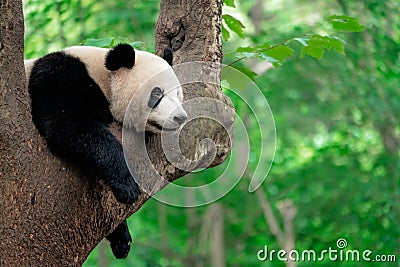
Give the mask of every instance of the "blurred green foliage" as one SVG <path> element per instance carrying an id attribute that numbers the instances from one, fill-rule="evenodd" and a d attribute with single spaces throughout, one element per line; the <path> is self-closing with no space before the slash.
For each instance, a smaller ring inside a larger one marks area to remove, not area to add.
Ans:
<path id="1" fill-rule="evenodd" d="M 141 1 L 102 1 L 80 0 L 24 0 L 25 27 L 25 54 L 26 58 L 34 58 L 65 47 L 79 44 L 89 38 L 97 38 L 116 37 L 126 42 L 139 41 L 143 42 L 144 46 L 142 49 L 153 49 L 154 45 L 154 37 L 152 33 L 158 13 L 158 1 L 153 0 Z"/>
<path id="2" fill-rule="evenodd" d="M 269 103 L 274 115 L 277 131 L 277 149 L 272 169 L 260 190 L 269 201 L 281 229 L 283 222 L 277 204 L 290 198 L 298 211 L 294 220 L 295 248 L 321 251 L 330 247 L 336 248 L 338 238 L 346 238 L 350 249 L 371 250 L 374 254 L 395 254 L 398 263 L 369 263 L 368 266 L 400 266 L 400 160 L 400 19 L 400 3 L 395 0 L 380 1 L 376 0 L 353 1 L 333 0 L 319 1 L 287 0 L 265 1 L 261 0 L 235 1 L 226 1 L 224 9 L 224 62 L 228 64 L 243 58 L 232 66 L 245 72 L 258 84 Z M 214 223 L 209 215 L 210 207 L 217 205 L 223 208 L 223 226 L 225 258 L 228 266 L 286 266 L 281 262 L 259 262 L 256 253 L 266 245 L 273 249 L 280 249 L 277 239 L 266 222 L 260 200 L 255 193 L 248 193 L 249 177 L 254 170 L 259 151 L 260 133 L 247 105 L 234 95 L 230 94 L 239 116 L 245 121 L 252 146 L 248 169 L 238 185 L 227 195 L 210 206 L 191 209 L 173 207 L 151 200 L 128 220 L 134 241 L 131 253 L 127 259 L 118 261 L 112 258 L 109 248 L 100 246 L 90 255 L 84 266 L 212 266 L 210 259 L 212 240 L 209 227 Z M 26 58 L 37 57 L 64 47 L 111 37 L 141 45 L 141 49 L 154 50 L 154 26 L 158 12 L 158 1 L 31 0 L 24 3 L 26 32 L 25 49 Z M 216 178 L 224 166 L 192 174 L 180 180 L 180 184 L 190 185 L 208 182 Z M 298 262 L 297 266 L 367 266 L 362 262 Z M 237 175 L 234 170 L 227 170 L 231 176 Z"/>

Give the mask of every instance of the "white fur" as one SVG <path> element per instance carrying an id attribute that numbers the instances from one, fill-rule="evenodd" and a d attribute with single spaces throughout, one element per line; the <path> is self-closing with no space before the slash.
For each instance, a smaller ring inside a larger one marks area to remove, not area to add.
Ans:
<path id="1" fill-rule="evenodd" d="M 163 59 L 153 54 L 135 49 L 135 63 L 132 69 L 122 68 L 116 71 L 110 71 L 105 68 L 105 59 L 109 49 L 85 46 L 74 46 L 63 50 L 65 53 L 78 58 L 86 65 L 89 74 L 101 88 L 110 104 L 110 110 L 116 120 L 120 122 L 124 122 L 129 127 L 133 126 L 138 130 L 144 130 L 144 124 L 147 130 L 157 132 L 160 130 L 146 122 L 153 121 L 167 130 L 179 129 L 180 125 L 172 118 L 177 117 L 186 117 L 186 113 L 182 107 L 182 89 L 178 80 L 171 66 Z M 158 106 L 154 109 L 150 109 L 147 104 L 153 87 L 159 87 L 163 90 L 165 94 Z M 26 74 L 28 79 L 34 60 L 25 61 Z M 129 111 L 126 115 L 127 108 L 132 98 L 133 103 L 129 107 Z"/>
<path id="2" fill-rule="evenodd" d="M 26 80 L 29 81 L 31 71 L 35 62 L 38 59 L 28 59 L 30 60 L 25 60 L 24 63 L 25 66 Z"/>

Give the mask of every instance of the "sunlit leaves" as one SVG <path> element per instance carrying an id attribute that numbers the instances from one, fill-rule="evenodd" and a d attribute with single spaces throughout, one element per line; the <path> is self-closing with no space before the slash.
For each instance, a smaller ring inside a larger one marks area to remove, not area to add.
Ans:
<path id="1" fill-rule="evenodd" d="M 286 45 L 279 45 L 275 46 L 267 45 L 261 45 L 263 46 L 251 47 L 241 47 L 237 48 L 236 52 L 237 52 L 239 56 L 246 58 L 258 58 L 266 60 L 272 64 L 276 67 L 281 65 L 287 58 L 291 57 L 294 53 L 293 49 Z"/>
<path id="2" fill-rule="evenodd" d="M 272 48 L 265 51 L 261 53 L 261 56 L 268 60 L 268 58 L 272 58 L 278 61 L 276 62 L 269 62 L 271 63 L 275 66 L 277 65 L 281 65 L 284 61 L 285 60 L 290 57 L 293 56 L 294 52 L 294 50 L 288 46 L 284 45 L 280 45 L 278 46 L 272 47 Z"/>
<path id="3" fill-rule="evenodd" d="M 234 17 L 230 15 L 225 14 L 221 16 L 223 17 L 222 18 L 230 30 L 237 34 L 240 38 L 244 39 L 245 37 L 243 31 L 243 30 L 245 27 L 239 20 Z"/>
<path id="4" fill-rule="evenodd" d="M 224 0 L 224 5 L 235 8 L 236 7 L 234 2 L 236 1 L 234 0 Z"/>
<path id="5" fill-rule="evenodd" d="M 300 54 L 300 58 L 302 58 L 306 55 L 319 59 L 322 59 L 326 51 L 333 50 L 341 54 L 345 54 L 344 45 L 346 44 L 344 40 L 334 36 L 324 36 L 315 34 L 310 37 L 304 38 L 297 37 L 293 38 L 282 44 L 273 46 L 269 45 L 265 45 L 253 47 L 239 47 L 236 51 L 240 57 L 245 58 L 258 58 L 266 60 L 272 64 L 276 67 L 282 65 L 283 62 L 294 55 L 294 51 L 289 45 L 293 40 L 303 45 Z"/>
<path id="6" fill-rule="evenodd" d="M 306 45 L 302 47 L 300 58 L 305 57 L 303 56 L 308 55 L 318 59 L 321 59 L 326 51 L 334 49 L 333 50 L 342 54 L 345 54 L 344 49 L 344 41 L 336 37 L 316 35 L 313 35 L 309 40 L 303 39 L 302 40 L 302 44 L 306 42 Z"/>
<path id="7" fill-rule="evenodd" d="M 242 47 L 238 47 L 236 51 L 237 55 L 240 59 L 251 58 L 257 58 L 266 60 L 276 67 L 281 65 L 288 58 L 294 55 L 294 50 L 288 45 L 296 41 L 302 45 L 300 55 L 300 59 L 307 55 L 321 60 L 326 51 L 332 50 L 341 54 L 345 54 L 344 46 L 346 42 L 338 37 L 329 35 L 324 36 L 317 34 L 309 35 L 305 33 L 304 37 L 294 37 L 276 45 L 267 45 Z M 360 24 L 356 18 L 344 15 L 333 15 L 328 18 L 328 22 L 332 25 L 333 29 L 339 31 L 358 32 L 363 30 L 364 26 Z M 244 27 L 240 21 L 228 15 L 224 15 L 223 17 L 229 28 L 240 36 L 244 34 L 242 31 Z M 229 32 L 224 28 L 223 31 L 224 40 L 229 39 Z"/>
<path id="8" fill-rule="evenodd" d="M 357 32 L 361 32 L 364 28 L 364 26 L 360 24 L 356 18 L 344 15 L 333 15 L 329 17 L 330 24 L 331 23 L 333 28 L 338 31 Z"/>

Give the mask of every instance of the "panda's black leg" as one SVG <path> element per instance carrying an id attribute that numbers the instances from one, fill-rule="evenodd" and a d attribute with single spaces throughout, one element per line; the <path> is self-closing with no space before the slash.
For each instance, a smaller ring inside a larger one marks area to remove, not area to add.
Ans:
<path id="1" fill-rule="evenodd" d="M 126 220 L 125 220 L 121 223 L 120 223 L 114 231 L 106 237 L 110 242 L 110 246 L 114 255 L 117 259 L 126 258 L 130 250 L 130 245 L 132 241 L 127 225 Z"/>
<path id="2" fill-rule="evenodd" d="M 85 171 L 89 173 L 93 173 L 101 177 L 104 181 L 106 185 L 110 187 L 118 201 L 126 204 L 130 204 L 137 200 L 140 190 L 130 173 L 124 158 L 122 145 L 110 132 L 106 126 L 102 123 L 91 121 L 79 122 L 62 120 L 64 121 L 53 122 L 47 127 L 47 131 L 44 135 L 49 148 L 55 153 L 65 157 L 77 164 Z"/>

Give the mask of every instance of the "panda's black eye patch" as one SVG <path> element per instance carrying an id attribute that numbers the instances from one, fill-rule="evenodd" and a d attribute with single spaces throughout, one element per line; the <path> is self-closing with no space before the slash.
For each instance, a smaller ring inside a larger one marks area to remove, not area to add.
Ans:
<path id="1" fill-rule="evenodd" d="M 149 101 L 148 102 L 148 106 L 151 108 L 156 108 L 161 101 L 163 97 L 163 90 L 161 88 L 157 87 L 154 87 L 150 95 Z"/>

